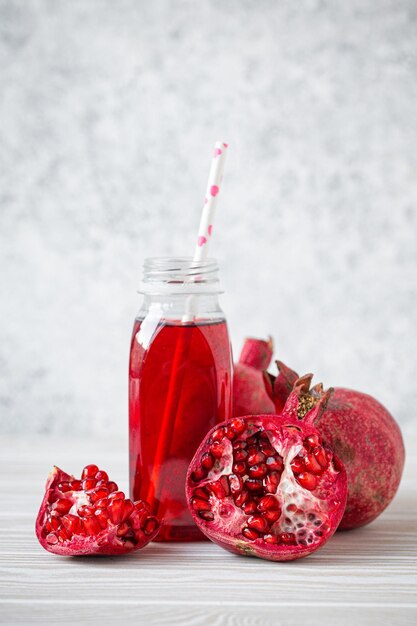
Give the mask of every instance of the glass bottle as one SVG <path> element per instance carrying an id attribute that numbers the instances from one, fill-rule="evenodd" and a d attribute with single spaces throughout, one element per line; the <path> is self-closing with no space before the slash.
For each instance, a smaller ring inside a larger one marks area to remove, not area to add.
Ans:
<path id="1" fill-rule="evenodd" d="M 132 500 L 143 499 L 149 501 L 153 514 L 164 520 L 157 541 L 189 541 L 204 538 L 192 520 L 185 498 L 185 478 L 189 463 L 206 433 L 217 423 L 231 417 L 232 356 L 226 321 L 217 299 L 221 291 L 218 276 L 218 264 L 213 258 L 196 263 L 190 258 L 163 258 L 146 259 L 140 292 L 144 295 L 143 302 L 135 321 L 131 341 L 129 379 L 130 488 Z"/>

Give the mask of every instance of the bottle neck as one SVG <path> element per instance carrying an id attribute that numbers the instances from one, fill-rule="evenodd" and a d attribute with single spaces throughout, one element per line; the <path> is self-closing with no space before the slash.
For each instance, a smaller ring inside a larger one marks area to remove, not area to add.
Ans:
<path id="1" fill-rule="evenodd" d="M 143 318 L 148 316 L 168 321 L 178 321 L 182 323 L 210 321 L 225 319 L 218 301 L 218 294 L 222 293 L 219 282 L 217 262 L 213 259 L 208 259 L 196 262 L 193 258 L 187 257 L 178 258 L 164 257 L 145 259 L 143 278 L 140 289 L 144 297 L 138 316 Z"/>

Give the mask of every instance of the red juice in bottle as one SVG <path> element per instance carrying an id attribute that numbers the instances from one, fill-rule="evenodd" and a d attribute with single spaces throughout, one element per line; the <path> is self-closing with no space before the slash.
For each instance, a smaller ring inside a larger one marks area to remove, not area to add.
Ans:
<path id="1" fill-rule="evenodd" d="M 150 307 L 145 307 L 144 315 L 135 321 L 131 344 L 129 373 L 130 457 L 130 476 L 131 496 L 134 500 L 145 499 L 151 504 L 153 514 L 164 520 L 157 541 L 188 541 L 204 538 L 192 520 L 185 498 L 185 476 L 192 457 L 208 430 L 231 415 L 231 352 L 226 322 L 217 302 L 217 294 L 192 295 L 193 302 L 198 299 L 198 316 L 192 322 L 183 316 L 176 319 L 164 318 L 161 312 L 168 301 L 168 309 L 187 309 L 187 298 L 174 296 L 175 302 L 172 306 L 172 294 L 165 293 L 155 299 L 150 297 Z"/>

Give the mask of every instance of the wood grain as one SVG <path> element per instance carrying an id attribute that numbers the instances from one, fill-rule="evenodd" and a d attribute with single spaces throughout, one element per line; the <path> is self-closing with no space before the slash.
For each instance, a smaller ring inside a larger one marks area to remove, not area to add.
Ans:
<path id="1" fill-rule="evenodd" d="M 337 534 L 321 551 L 304 560 L 282 564 L 235 556 L 208 542 L 188 544 L 151 544 L 141 552 L 123 557 L 77 559 L 58 557 L 46 553 L 37 542 L 33 527 L 45 480 L 51 465 L 58 462 L 68 471 L 78 473 L 87 462 L 95 462 L 109 470 L 122 487 L 126 487 L 126 449 L 123 441 L 107 442 L 8 439 L 2 441 L 0 472 L 1 509 L 0 516 L 0 624 L 121 624 L 125 619 L 152 626 L 158 624 L 191 626 L 324 625 L 406 625 L 417 624 L 417 533 L 416 438 L 407 442 L 408 459 L 404 479 L 395 501 L 378 520 L 366 528 Z"/>

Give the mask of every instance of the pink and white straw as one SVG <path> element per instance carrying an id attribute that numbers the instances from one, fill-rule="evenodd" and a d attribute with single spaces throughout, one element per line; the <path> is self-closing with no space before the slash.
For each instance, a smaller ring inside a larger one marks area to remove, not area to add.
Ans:
<path id="1" fill-rule="evenodd" d="M 197 263 L 206 259 L 208 255 L 209 244 L 212 235 L 214 219 L 218 196 L 221 189 L 222 180 L 228 144 L 223 142 L 216 142 L 213 155 L 203 209 L 200 222 L 193 262 Z"/>

